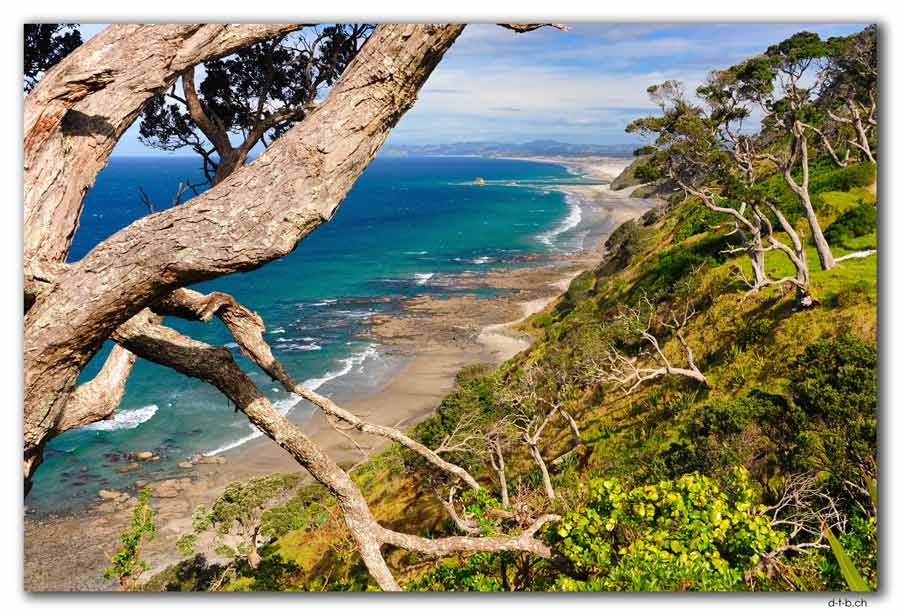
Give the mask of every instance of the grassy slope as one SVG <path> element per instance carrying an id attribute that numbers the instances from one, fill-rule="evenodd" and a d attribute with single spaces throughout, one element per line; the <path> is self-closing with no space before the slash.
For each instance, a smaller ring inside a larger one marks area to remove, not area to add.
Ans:
<path id="1" fill-rule="evenodd" d="M 633 485 L 660 479 L 659 455 L 675 441 L 696 405 L 715 400 L 733 400 L 754 389 L 778 394 L 787 390 L 787 365 L 813 341 L 848 333 L 874 344 L 876 339 L 876 256 L 847 261 L 827 273 L 819 270 L 812 247 L 809 252 L 814 294 L 822 303 L 813 310 L 794 311 L 791 294 L 774 287 L 744 298 L 745 289 L 733 273 L 734 265 L 749 269 L 745 257 L 727 258 L 721 254 L 723 230 L 707 230 L 714 222 L 698 204 L 687 202 L 669 207 L 667 212 L 620 230 L 607 263 L 576 278 L 563 296 L 542 313 L 532 316 L 524 326 L 537 337 L 530 349 L 499 368 L 499 373 L 515 369 L 518 362 L 550 352 L 577 353 L 574 341 L 578 328 L 591 319 L 610 317 L 621 304 L 633 303 L 641 292 L 664 290 L 694 265 L 703 263 L 696 297 L 703 308 L 691 323 L 686 334 L 711 385 L 706 391 L 679 380 L 665 379 L 644 386 L 628 397 L 609 390 L 604 397 L 585 391 L 578 418 L 587 447 L 579 459 L 554 477 L 563 493 L 575 493 L 589 476 L 619 476 Z M 320 526 L 288 532 L 263 551 L 281 566 L 273 568 L 278 587 L 301 589 L 364 589 L 368 577 L 353 554 L 337 516 Z M 438 502 L 404 464 L 399 451 L 393 446 L 355 471 L 354 476 L 368 498 L 377 517 L 389 526 L 426 535 L 437 535 L 448 528 L 446 517 Z M 835 185 L 833 169 L 816 168 L 814 178 L 823 189 L 817 196 L 823 228 L 860 203 L 874 203 L 874 196 L 866 187 Z M 430 565 L 418 563 L 413 554 L 387 553 L 401 580 L 415 578 Z M 789 273 L 789 262 L 779 253 L 768 253 L 767 266 L 772 278 Z M 838 256 L 852 249 L 875 247 L 877 237 L 873 233 L 834 248 Z M 257 572 L 254 579 L 243 577 L 225 589 L 242 590 L 268 588 Z M 529 473 L 530 465 L 524 457 L 512 457 L 510 474 Z M 548 436 L 549 448 L 565 448 L 568 435 L 561 430 Z M 677 354 L 677 344 L 669 339 L 665 349 Z M 328 505 L 328 496 L 315 495 L 317 499 Z"/>

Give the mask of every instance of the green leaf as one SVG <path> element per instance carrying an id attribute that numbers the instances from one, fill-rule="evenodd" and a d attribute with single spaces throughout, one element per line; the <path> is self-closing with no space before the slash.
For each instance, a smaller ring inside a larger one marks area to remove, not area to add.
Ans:
<path id="1" fill-rule="evenodd" d="M 838 562 L 843 577 L 851 591 L 862 592 L 868 592 L 872 591 L 846 553 L 838 540 L 830 529 L 825 526 L 824 531 L 830 545 L 833 553 Z"/>

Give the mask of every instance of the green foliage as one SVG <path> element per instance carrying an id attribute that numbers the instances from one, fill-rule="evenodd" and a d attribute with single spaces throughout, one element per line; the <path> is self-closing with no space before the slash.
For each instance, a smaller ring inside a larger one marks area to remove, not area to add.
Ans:
<path id="1" fill-rule="evenodd" d="M 488 536 L 496 534 L 500 528 L 500 522 L 495 518 L 487 514 L 492 510 L 501 510 L 503 505 L 486 489 L 481 489 L 477 491 L 471 490 L 466 491 L 461 495 L 460 502 L 467 517 L 471 516 L 478 524 L 481 535 Z"/>
<path id="2" fill-rule="evenodd" d="M 633 286 L 632 297 L 636 298 L 639 293 L 645 293 L 656 303 L 673 297 L 674 290 L 684 283 L 691 274 L 705 266 L 715 266 L 725 261 L 727 257 L 722 252 L 730 246 L 730 238 L 720 235 L 708 234 L 695 241 L 680 243 L 650 259 L 644 266 L 639 277 Z"/>
<path id="3" fill-rule="evenodd" d="M 877 167 L 874 163 L 868 162 L 852 165 L 842 168 L 834 166 L 827 159 L 816 163 L 816 173 L 811 170 L 810 179 L 810 194 L 835 191 L 846 192 L 858 187 L 868 187 L 876 181 L 877 175 Z"/>
<path id="4" fill-rule="evenodd" d="M 645 231 L 633 220 L 629 220 L 616 228 L 605 242 L 605 248 L 608 255 L 596 271 L 597 275 L 610 275 L 626 268 L 632 263 L 636 256 L 645 250 L 649 233 Z"/>
<path id="5" fill-rule="evenodd" d="M 878 216 L 876 207 L 870 204 L 862 203 L 857 207 L 847 212 L 840 217 L 826 229 L 825 236 L 830 244 L 842 245 L 846 246 L 848 240 L 875 232 L 877 228 Z"/>
<path id="6" fill-rule="evenodd" d="M 495 414 L 494 391 L 496 384 L 496 377 L 489 365 L 479 364 L 463 368 L 457 375 L 456 388 L 442 401 L 434 415 L 420 422 L 413 430 L 412 437 L 430 448 L 435 448 L 454 430 L 461 418 L 467 416 L 473 419 L 473 424 L 489 421 Z M 412 468 L 422 463 L 421 456 L 404 450 L 402 454 L 406 464 Z M 448 458 L 460 463 L 473 462 L 472 458 L 463 454 L 450 454 Z"/>
<path id="7" fill-rule="evenodd" d="M 794 453 L 793 433 L 804 424 L 804 417 L 790 406 L 782 397 L 754 390 L 744 397 L 732 400 L 716 400 L 688 410 L 688 417 L 679 430 L 679 438 L 663 454 L 663 460 L 671 475 L 694 471 L 715 474 L 737 464 L 751 467 L 761 479 L 770 465 L 788 464 Z"/>
<path id="8" fill-rule="evenodd" d="M 676 213 L 677 223 L 674 232 L 674 239 L 680 242 L 692 236 L 708 231 L 712 228 L 725 222 L 731 217 L 727 214 L 713 211 L 695 199 L 686 199 Z"/>
<path id="9" fill-rule="evenodd" d="M 877 398 L 877 353 L 874 346 L 851 336 L 841 336 L 833 339 L 824 339 L 810 345 L 791 365 L 791 389 L 796 405 L 805 415 L 810 425 L 795 436 L 806 446 L 810 466 L 827 471 L 833 493 L 845 493 L 844 480 L 864 483 L 859 469 L 874 464 L 876 448 Z"/>
<path id="10" fill-rule="evenodd" d="M 282 592 L 292 587 L 296 577 L 301 570 L 296 563 L 287 560 L 276 554 L 262 560 L 256 569 L 244 568 L 242 573 L 252 579 L 248 589 L 252 591 L 267 592 Z"/>
<path id="11" fill-rule="evenodd" d="M 586 506 L 568 513 L 546 533 L 552 544 L 571 564 L 572 574 L 559 577 L 556 587 L 568 591 L 733 591 L 745 588 L 744 575 L 760 561 L 760 557 L 784 543 L 784 536 L 771 527 L 768 518 L 751 511 L 758 500 L 746 470 L 736 467 L 727 480 L 718 481 L 695 473 L 685 475 L 678 479 L 628 490 L 618 479 L 596 479 L 590 482 L 590 499 Z"/>
<path id="12" fill-rule="evenodd" d="M 850 590 L 856 592 L 869 592 L 871 589 L 844 550 L 839 540 L 833 533 L 830 528 L 825 527 L 824 530 L 833 554 L 839 565 L 842 575 Z"/>
<path id="13" fill-rule="evenodd" d="M 328 520 L 328 511 L 321 503 L 308 497 L 298 496 L 289 500 L 284 504 L 265 511 L 261 517 L 260 530 L 264 535 L 272 537 L 279 537 L 291 531 L 298 530 L 308 530 L 320 527 Z"/>
<path id="14" fill-rule="evenodd" d="M 131 526 L 119 536 L 121 547 L 119 551 L 112 556 L 111 561 L 112 566 L 105 570 L 104 577 L 108 579 L 117 578 L 121 591 L 134 591 L 139 588 L 138 580 L 141 574 L 150 568 L 141 557 L 141 553 L 144 543 L 154 539 L 156 532 L 156 526 L 153 520 L 157 513 L 150 507 L 151 489 L 145 489 L 139 495 L 138 505 L 133 509 Z"/>
<path id="15" fill-rule="evenodd" d="M 193 554 L 196 548 L 197 542 L 197 534 L 189 533 L 181 536 L 176 542 L 176 547 L 182 555 L 189 556 Z"/>
<path id="16" fill-rule="evenodd" d="M 262 514 L 264 509 L 272 500 L 288 493 L 296 487 L 300 479 L 300 474 L 277 474 L 268 476 L 254 478 L 244 481 L 236 481 L 227 485 L 221 496 L 215 500 L 209 509 L 198 507 L 193 516 L 194 531 L 201 532 L 214 527 L 223 532 L 228 532 L 236 524 L 245 527 L 253 526 Z"/>
<path id="17" fill-rule="evenodd" d="M 497 562 L 500 556 L 496 554 L 482 553 L 476 553 L 466 558 L 465 564 L 455 566 L 443 564 L 407 585 L 407 591 L 414 591 L 459 592 L 463 591 L 486 592 L 495 592 L 504 591 L 503 585 L 497 577 Z"/>

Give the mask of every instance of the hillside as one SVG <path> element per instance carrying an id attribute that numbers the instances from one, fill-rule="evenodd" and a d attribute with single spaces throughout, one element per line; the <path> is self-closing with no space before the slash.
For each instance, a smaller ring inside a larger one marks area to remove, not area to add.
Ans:
<path id="1" fill-rule="evenodd" d="M 875 526 L 877 255 L 846 260 L 826 272 L 810 257 L 812 308 L 798 310 L 791 289 L 775 285 L 750 294 L 737 271 L 750 269 L 748 257 L 727 250 L 732 242 L 723 220 L 695 199 L 669 193 L 666 205 L 618 228 L 607 242 L 608 255 L 596 268 L 577 277 L 555 302 L 521 326 L 535 338 L 530 348 L 499 367 L 473 366 L 459 373 L 457 389 L 411 435 L 432 448 L 453 441 L 460 433 L 495 434 L 509 444 L 504 468 L 511 502 L 504 506 L 495 487 L 458 494 L 457 505 L 475 534 L 515 533 L 541 509 L 562 515 L 539 534 L 553 549 L 552 561 L 521 553 L 487 553 L 439 559 L 390 548 L 385 554 L 399 581 L 410 589 L 457 590 L 847 590 L 848 560 L 869 587 L 876 587 L 877 534 Z M 308 590 L 360 590 L 372 586 L 331 498 L 319 485 L 304 488 L 289 503 L 269 511 L 263 523 L 272 541 L 261 549 L 262 563 L 256 570 L 238 562 L 212 565 L 199 555 L 156 576 L 145 589 Z M 433 537 L 459 533 L 438 496 L 447 479 L 396 444 L 353 471 L 377 518 L 387 527 Z M 843 170 L 819 159 L 809 180 L 818 215 L 836 255 L 876 247 L 874 164 L 854 164 Z M 494 456 L 479 446 L 450 447 L 444 457 L 467 466 L 485 485 L 496 485 Z M 537 448 L 547 463 L 552 496 L 519 427 L 522 418 L 550 416 Z M 807 547 L 823 517 L 835 521 L 839 542 Z M 789 261 L 779 252 L 770 252 L 765 263 L 773 280 L 789 274 Z M 780 178 L 772 175 L 765 186 L 790 209 L 791 198 Z M 636 382 L 628 371 L 662 366 L 662 373 Z M 500 520 L 489 513 L 499 508 L 511 512 Z"/>

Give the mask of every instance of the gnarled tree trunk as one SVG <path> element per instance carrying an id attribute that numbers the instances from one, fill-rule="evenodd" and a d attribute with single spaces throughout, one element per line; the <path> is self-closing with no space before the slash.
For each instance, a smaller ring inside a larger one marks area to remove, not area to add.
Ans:
<path id="1" fill-rule="evenodd" d="M 149 98 L 170 86 L 185 69 L 228 54 L 248 45 L 300 28 L 302 24 L 269 24 L 255 25 L 199 24 L 143 25 L 117 24 L 106 28 L 49 71 L 26 99 L 24 113 L 24 164 L 25 224 L 24 247 L 26 263 L 33 258 L 64 261 L 81 212 L 83 197 L 107 162 L 114 147 Z"/>
<path id="2" fill-rule="evenodd" d="M 91 386 L 122 383 L 136 355 L 215 385 L 260 430 L 288 452 L 335 496 L 362 558 L 376 582 L 384 590 L 400 590 L 380 551 L 384 544 L 435 555 L 466 551 L 519 551 L 550 558 L 550 549 L 533 535 L 555 516 L 543 514 L 518 536 L 422 538 L 381 527 L 352 479 L 291 421 L 279 414 L 225 348 L 212 347 L 161 325 L 163 314 L 205 320 L 218 313 L 251 359 L 288 386 L 293 382 L 266 347 L 252 347 L 263 326 L 260 318 L 220 293 L 200 298 L 182 287 L 233 272 L 252 270 L 292 251 L 300 240 L 330 218 L 404 112 L 410 108 L 425 80 L 463 29 L 462 25 L 383 25 L 377 29 L 345 71 L 326 101 L 252 162 L 186 204 L 142 218 L 99 244 L 78 263 L 63 264 L 81 209 L 81 198 L 104 164 L 113 146 L 148 98 L 194 64 L 299 26 L 119 26 L 103 33 L 51 71 L 26 102 L 26 291 L 29 306 L 25 318 L 25 488 L 49 438 L 78 420 L 90 420 L 115 402 L 107 398 L 99 410 L 81 403 Z M 292 386 L 328 412 L 362 430 L 391 438 L 419 450 L 395 431 L 369 424 L 307 391 Z M 96 381 L 74 387 L 78 374 L 107 338 L 119 345 Z M 438 467 L 478 487 L 469 474 L 426 449 L 417 451 Z M 511 28 L 524 31 L 537 27 L 518 23 Z M 55 183 L 63 188 L 58 195 L 49 187 Z"/>
<path id="3" fill-rule="evenodd" d="M 58 424 L 66 396 L 81 369 L 119 325 L 176 288 L 229 273 L 254 269 L 292 251 L 303 237 L 330 218 L 403 113 L 413 105 L 417 93 L 442 56 L 463 29 L 462 25 L 392 25 L 379 27 L 347 69 L 325 102 L 252 162 L 215 187 L 181 206 L 140 219 L 95 247 L 84 259 L 65 268 L 37 298 L 25 318 L 25 425 L 26 477 L 30 476 L 45 441 Z M 59 225 L 26 224 L 26 263 L 40 254 L 64 254 L 75 226 L 74 221 L 61 233 Z M 54 91 L 56 81 L 67 83 L 68 73 L 61 69 L 46 77 L 26 104 L 31 115 L 43 115 L 37 107 L 46 91 Z M 81 201 L 77 199 L 36 200 L 29 212 L 51 211 L 66 219 L 76 216 L 70 203 Z M 124 95 L 113 70 L 105 104 L 111 108 L 133 97 L 129 89 Z M 95 169 L 82 167 L 79 174 L 70 168 L 72 186 L 94 180 Z M 76 51 L 65 63 L 78 66 L 94 49 Z M 66 140 L 61 125 L 48 141 Z M 177 65 L 157 83 L 168 83 L 178 71 Z M 147 32 L 138 29 L 127 37 L 143 39 Z M 133 60 L 117 55 L 122 63 Z"/>

